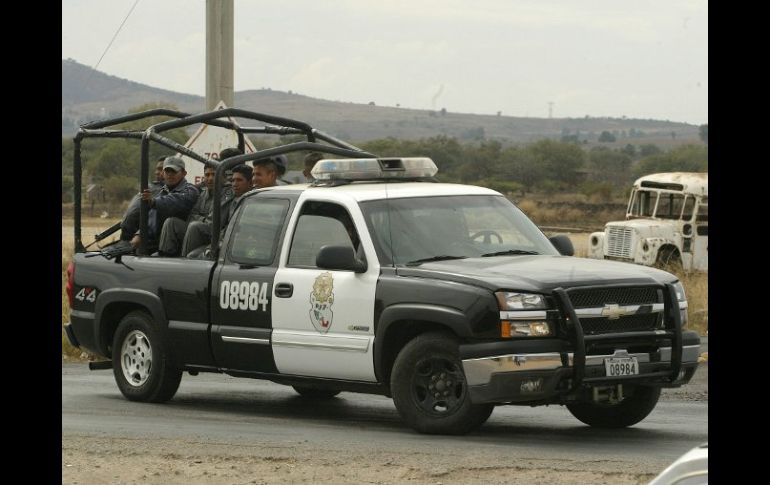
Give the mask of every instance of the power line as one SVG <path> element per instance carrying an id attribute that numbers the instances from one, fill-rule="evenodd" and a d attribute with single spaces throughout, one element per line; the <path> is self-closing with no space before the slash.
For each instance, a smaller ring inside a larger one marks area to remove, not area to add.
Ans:
<path id="1" fill-rule="evenodd" d="M 139 1 L 140 0 L 136 0 L 135 2 L 113 36 L 100 58 L 96 64 L 92 69 L 96 70 L 117 36 L 120 31 L 135 8 Z"/>

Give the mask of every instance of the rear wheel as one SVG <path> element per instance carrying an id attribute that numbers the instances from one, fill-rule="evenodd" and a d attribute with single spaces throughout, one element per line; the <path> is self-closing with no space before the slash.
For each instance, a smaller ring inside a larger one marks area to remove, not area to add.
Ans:
<path id="1" fill-rule="evenodd" d="M 122 394 L 129 400 L 147 402 L 164 402 L 172 398 L 178 389 L 182 375 L 182 371 L 172 367 L 168 354 L 167 345 L 149 315 L 141 311 L 135 311 L 126 315 L 119 324 L 113 340 L 113 370 L 116 382 Z"/>
<path id="2" fill-rule="evenodd" d="M 621 428 L 631 426 L 641 421 L 651 413 L 658 401 L 661 391 L 661 387 L 651 387 L 643 386 L 623 387 L 627 393 L 619 402 L 611 403 L 603 403 L 590 401 L 567 404 L 568 411 L 580 421 L 591 426 L 603 428 Z"/>
<path id="3" fill-rule="evenodd" d="M 491 404 L 471 404 L 467 384 L 459 357 L 458 343 L 456 339 L 440 333 L 428 333 L 417 337 L 404 346 L 396 358 L 391 377 L 391 390 L 395 406 L 404 420 L 418 432 L 434 434 L 464 434 L 478 427 L 486 421 L 495 407 Z"/>
<path id="4" fill-rule="evenodd" d="M 309 398 L 320 399 L 329 399 L 338 395 L 341 391 L 338 390 L 322 389 L 308 387 L 296 386 L 292 386 L 295 391 L 303 397 Z"/>

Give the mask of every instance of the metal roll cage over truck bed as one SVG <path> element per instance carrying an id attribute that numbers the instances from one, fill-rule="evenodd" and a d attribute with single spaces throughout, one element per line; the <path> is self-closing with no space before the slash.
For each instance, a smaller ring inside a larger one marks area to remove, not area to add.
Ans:
<path id="1" fill-rule="evenodd" d="M 84 138 L 132 138 L 141 140 L 140 189 L 148 189 L 149 167 L 149 144 L 151 140 L 202 163 L 216 166 L 214 197 L 217 201 L 221 199 L 223 192 L 222 182 L 227 170 L 239 164 L 262 158 L 300 151 L 314 151 L 347 157 L 374 158 L 375 155 L 313 128 L 305 122 L 234 108 L 227 108 L 193 115 L 175 110 L 160 108 L 108 119 L 86 123 L 80 126 L 74 138 L 74 242 L 75 252 L 85 252 L 86 248 L 82 242 L 82 174 L 81 143 Z M 166 131 L 199 123 L 235 130 L 238 138 L 238 146 L 243 152 L 245 144 L 244 134 L 304 135 L 308 141 L 295 142 L 217 161 L 202 155 L 160 134 Z M 175 119 L 154 124 L 143 130 L 108 129 L 113 126 L 155 116 L 169 116 Z M 138 255 L 147 255 L 148 218 L 149 204 L 142 200 L 140 207 L 140 228 L 141 244 L 137 251 Z M 220 223 L 222 217 L 220 204 L 213 204 L 212 227 L 212 241 L 219 241 Z M 235 117 L 268 123 L 264 126 L 243 127 L 234 122 L 218 119 L 225 117 Z M 118 230 L 120 226 L 116 225 L 96 237 L 98 241 Z M 213 243 L 211 254 L 213 259 L 218 258 L 219 246 Z M 317 140 L 324 141 L 330 145 L 320 144 Z"/>

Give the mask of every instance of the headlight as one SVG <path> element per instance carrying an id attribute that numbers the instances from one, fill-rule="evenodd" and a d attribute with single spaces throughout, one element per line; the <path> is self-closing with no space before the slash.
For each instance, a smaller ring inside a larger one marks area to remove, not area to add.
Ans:
<path id="1" fill-rule="evenodd" d="M 544 337 L 553 336 L 552 328 L 550 323 L 544 320 L 536 321 L 519 321 L 501 320 L 501 338 L 522 337 Z"/>
<path id="2" fill-rule="evenodd" d="M 495 292 L 500 312 L 500 334 L 502 338 L 521 337 L 546 337 L 554 335 L 552 323 L 547 321 L 546 316 L 547 303 L 543 295 L 526 293 L 510 292 Z"/>
<path id="3" fill-rule="evenodd" d="M 547 305 L 543 295 L 526 293 L 504 292 L 495 292 L 499 308 L 501 311 L 512 310 L 529 310 L 546 309 Z"/>
<path id="4" fill-rule="evenodd" d="M 677 298 L 680 310 L 681 323 L 684 327 L 688 322 L 688 304 L 687 302 L 684 288 L 681 282 L 677 282 L 673 284 Z"/>
<path id="5" fill-rule="evenodd" d="M 684 288 L 681 282 L 677 281 L 679 282 L 677 282 L 673 284 L 677 297 L 678 301 L 681 302 L 686 301 L 686 297 Z"/>

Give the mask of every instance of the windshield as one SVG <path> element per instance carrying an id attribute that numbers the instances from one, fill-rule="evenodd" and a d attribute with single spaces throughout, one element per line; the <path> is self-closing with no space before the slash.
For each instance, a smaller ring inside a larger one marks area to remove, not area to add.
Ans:
<path id="1" fill-rule="evenodd" d="M 541 231 L 517 208 L 502 196 L 469 196 L 422 197 L 372 201 L 361 203 L 381 264 L 416 265 L 429 261 L 515 254 L 539 254 L 558 255 L 558 253 Z"/>
<path id="2" fill-rule="evenodd" d="M 692 195 L 687 195 L 681 192 L 660 191 L 652 190 L 637 190 L 632 193 L 629 204 L 628 217 L 653 217 L 662 219 L 685 220 L 691 220 L 695 199 Z"/>
<path id="3" fill-rule="evenodd" d="M 635 217 L 652 217 L 657 200 L 658 193 L 656 191 L 642 190 L 637 190 L 632 193 L 628 211 L 628 216 Z"/>

